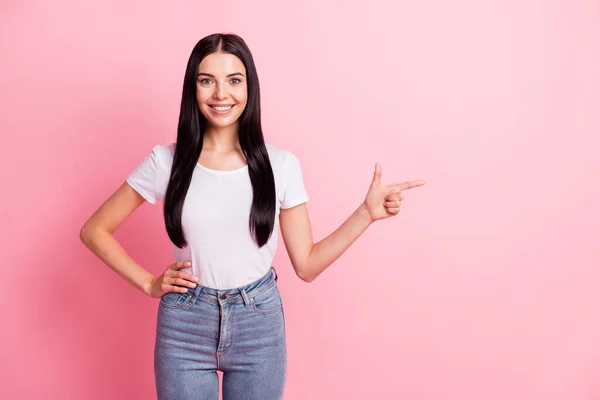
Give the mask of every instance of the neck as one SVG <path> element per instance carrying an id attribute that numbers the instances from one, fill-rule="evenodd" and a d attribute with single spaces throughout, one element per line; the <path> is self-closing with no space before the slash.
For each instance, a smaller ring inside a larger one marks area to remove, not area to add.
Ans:
<path id="1" fill-rule="evenodd" d="M 219 152 L 226 152 L 240 148 L 238 132 L 238 124 L 234 124 L 226 127 L 222 127 L 208 126 L 204 134 L 203 145 L 203 149 L 212 150 Z"/>

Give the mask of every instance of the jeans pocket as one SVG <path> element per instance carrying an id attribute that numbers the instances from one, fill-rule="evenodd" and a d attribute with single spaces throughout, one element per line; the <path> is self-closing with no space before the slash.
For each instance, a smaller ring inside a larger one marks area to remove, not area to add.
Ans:
<path id="1" fill-rule="evenodd" d="M 160 300 L 160 305 L 170 308 L 175 308 L 182 307 L 186 302 L 186 301 L 190 295 L 189 290 L 185 293 L 173 292 L 168 292 L 163 295 Z"/>
<path id="2" fill-rule="evenodd" d="M 276 285 L 273 286 L 273 287 L 262 292 L 255 296 L 250 299 L 251 307 L 254 311 L 264 315 L 269 315 L 278 313 L 282 311 L 283 305 L 281 297 Z"/>

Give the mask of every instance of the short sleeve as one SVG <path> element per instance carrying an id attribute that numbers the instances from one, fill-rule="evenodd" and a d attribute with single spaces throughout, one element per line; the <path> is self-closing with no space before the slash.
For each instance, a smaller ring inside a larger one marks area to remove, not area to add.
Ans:
<path id="1" fill-rule="evenodd" d="M 151 204 L 155 204 L 158 198 L 158 180 L 159 168 L 158 145 L 152 148 L 152 150 L 129 175 L 126 180 L 127 183 Z"/>
<path id="2" fill-rule="evenodd" d="M 309 200 L 309 198 L 304 186 L 302 170 L 298 159 L 294 154 L 288 151 L 285 162 L 284 175 L 284 190 L 283 199 L 280 208 L 283 209 L 287 209 L 303 203 Z"/>

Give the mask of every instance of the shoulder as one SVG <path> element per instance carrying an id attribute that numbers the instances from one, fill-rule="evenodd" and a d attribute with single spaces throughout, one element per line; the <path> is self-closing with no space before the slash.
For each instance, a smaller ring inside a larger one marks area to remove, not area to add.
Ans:
<path id="1" fill-rule="evenodd" d="M 269 156 L 273 168 L 284 168 L 291 158 L 292 160 L 296 159 L 295 155 L 289 150 L 277 147 L 270 144 L 266 144 L 266 146 Z"/>
<path id="2" fill-rule="evenodd" d="M 175 152 L 176 142 L 171 142 L 173 143 L 155 145 L 155 148 L 159 155 L 164 158 L 173 158 Z"/>
<path id="3" fill-rule="evenodd" d="M 176 143 L 174 141 L 173 143 L 163 144 L 159 144 L 155 145 L 152 149 L 152 153 L 157 162 L 158 166 L 165 168 L 171 166 L 173 159 L 175 151 L 175 147 Z"/>

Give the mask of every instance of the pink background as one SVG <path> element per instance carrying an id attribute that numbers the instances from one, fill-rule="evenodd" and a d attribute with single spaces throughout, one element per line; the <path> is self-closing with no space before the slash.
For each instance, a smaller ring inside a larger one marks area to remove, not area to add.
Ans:
<path id="1" fill-rule="evenodd" d="M 232 31 L 244 37 L 253 52 L 261 81 L 264 130 L 268 143 L 294 151 L 303 167 L 315 240 L 320 240 L 337 228 L 364 199 L 376 161 L 382 164 L 384 185 L 425 178 L 428 185 L 407 192 L 400 215 L 375 224 L 335 263 L 310 285 L 296 279 L 281 240 L 276 262 L 286 309 L 289 359 L 286 399 L 420 399 L 501 400 L 510 399 L 600 399 L 600 210 L 600 139 L 600 3 L 596 1 L 322 1 L 284 2 L 10 1 L 0 5 L 0 129 L 2 141 L 2 205 L 0 371 L 0 399 L 155 399 L 152 357 L 157 303 L 122 280 L 79 242 L 79 230 L 87 218 L 122 182 L 154 145 L 174 141 L 185 64 L 194 44 L 207 33 Z M 163 226 L 161 208 L 145 204 L 120 228 L 115 237 L 138 262 L 157 275 L 172 261 L 172 248 Z"/>

